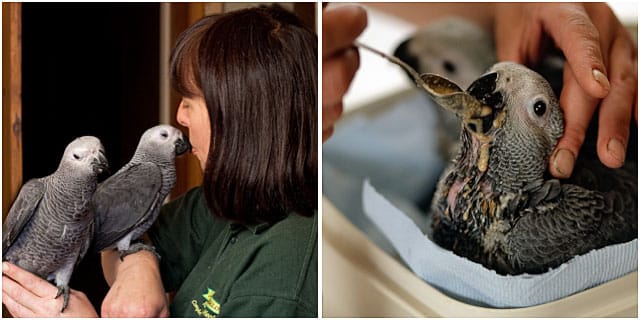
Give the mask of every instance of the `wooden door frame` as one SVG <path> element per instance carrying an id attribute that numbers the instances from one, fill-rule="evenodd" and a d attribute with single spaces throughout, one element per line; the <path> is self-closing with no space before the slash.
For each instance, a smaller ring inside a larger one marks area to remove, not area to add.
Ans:
<path id="1" fill-rule="evenodd" d="M 8 3 L 2 2 L 2 9 L 3 20 L 2 27 L 2 37 L 3 45 L 2 62 L 3 66 L 2 71 L 3 82 L 2 95 L 2 211 L 3 222 L 6 217 L 10 206 L 18 192 L 23 180 L 22 157 L 22 125 L 21 121 L 22 111 L 21 93 L 22 89 L 22 48 L 21 44 L 22 22 L 21 16 L 22 12 L 21 3 Z"/>

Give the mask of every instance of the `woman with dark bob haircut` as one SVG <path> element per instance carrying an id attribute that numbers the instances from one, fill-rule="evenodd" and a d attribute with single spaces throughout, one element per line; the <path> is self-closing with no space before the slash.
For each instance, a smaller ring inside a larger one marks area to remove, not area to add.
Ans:
<path id="1" fill-rule="evenodd" d="M 188 129 L 193 151 L 204 173 L 203 184 L 164 206 L 158 219 L 147 234 L 157 253 L 143 250 L 120 259 L 116 251 L 103 251 L 102 258 L 104 275 L 111 288 L 102 304 L 101 315 L 107 317 L 317 317 L 317 36 L 294 15 L 276 6 L 246 9 L 203 18 L 181 34 L 172 52 L 171 63 L 172 84 L 183 97 L 178 109 L 177 121 Z M 63 315 L 75 317 L 97 316 L 85 295 L 72 289 L 69 304 Z M 33 316 L 59 316 L 59 304 L 45 293 L 47 301 L 40 304 Z M 41 279 L 36 278 L 46 290 L 56 288 Z M 17 274 L 28 278 L 30 274 L 23 270 Z"/>

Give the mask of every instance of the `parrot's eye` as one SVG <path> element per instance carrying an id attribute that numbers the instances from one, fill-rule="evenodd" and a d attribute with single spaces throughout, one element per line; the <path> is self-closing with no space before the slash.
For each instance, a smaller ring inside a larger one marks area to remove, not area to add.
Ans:
<path id="1" fill-rule="evenodd" d="M 443 67 L 446 71 L 450 73 L 454 73 L 456 70 L 456 68 L 454 64 L 447 60 L 446 59 L 443 63 Z"/>
<path id="2" fill-rule="evenodd" d="M 541 116 L 543 116 L 544 115 L 546 111 L 546 107 L 547 107 L 545 102 L 538 100 L 540 101 L 536 101 L 533 107 L 533 109 L 536 115 Z"/>
<path id="3" fill-rule="evenodd" d="M 168 133 L 166 131 L 162 131 L 164 132 L 161 132 L 161 136 L 164 138 L 167 138 L 168 137 Z"/>
<path id="4" fill-rule="evenodd" d="M 74 159 L 79 160 L 80 160 L 80 156 L 79 155 L 74 153 L 73 155 Z"/>

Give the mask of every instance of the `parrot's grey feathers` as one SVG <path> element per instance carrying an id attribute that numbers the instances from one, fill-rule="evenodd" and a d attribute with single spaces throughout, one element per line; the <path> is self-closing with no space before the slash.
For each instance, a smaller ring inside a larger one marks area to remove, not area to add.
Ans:
<path id="1" fill-rule="evenodd" d="M 162 203 L 173 187 L 176 181 L 175 164 L 175 157 L 189 150 L 190 146 L 188 141 L 178 129 L 168 125 L 158 125 L 147 130 L 143 133 L 132 159 L 116 173 L 100 184 L 92 200 L 92 207 L 95 211 L 96 227 L 94 246 L 96 252 L 111 248 L 117 247 L 122 257 L 130 252 L 131 241 L 137 240 L 152 224 L 158 216 Z"/>
<path id="2" fill-rule="evenodd" d="M 628 241 L 637 237 L 637 125 L 631 120 L 629 148 L 624 166 L 618 169 L 606 168 L 599 160 L 596 151 L 598 120 L 597 113 L 592 121 L 571 177 L 565 180 L 550 179 L 547 170 L 549 158 L 564 129 L 564 119 L 557 97 L 562 86 L 564 62 L 561 52 L 551 50 L 533 67 L 536 72 L 514 63 L 496 63 L 494 41 L 489 33 L 467 21 L 450 17 L 420 29 L 399 45 L 394 54 L 419 73 L 425 84 L 425 91 L 441 108 L 438 132 L 442 156 L 447 160 L 455 158 L 443 175 L 434 194 L 432 204 L 434 240 L 443 247 L 504 274 L 539 273 L 559 265 L 572 257 L 606 245 Z"/>
<path id="3" fill-rule="evenodd" d="M 509 232 L 506 238 L 506 248 L 514 248 L 509 253 L 513 270 L 526 270 L 530 273 L 541 273 L 570 259 L 578 252 L 586 253 L 592 249 L 603 246 L 610 241 L 611 236 L 600 232 L 601 227 L 610 224 L 616 225 L 621 231 L 628 229 L 623 220 L 618 220 L 607 205 L 603 195 L 599 192 L 591 191 L 575 185 L 565 184 L 562 188 L 561 197 L 552 201 L 545 202 L 526 208 L 518 221 Z"/>
<path id="4" fill-rule="evenodd" d="M 3 259 L 9 247 L 17 238 L 24 227 L 31 219 L 33 215 L 36 211 L 44 194 L 45 187 L 41 180 L 37 179 L 32 179 L 23 185 L 8 214 L 3 227 L 2 245 Z"/>
<path id="5" fill-rule="evenodd" d="M 563 114 L 552 88 L 540 75 L 521 65 L 503 62 L 495 65 L 464 92 L 465 99 L 437 93 L 441 85 L 429 92 L 445 109 L 454 113 L 462 120 L 461 135 L 462 148 L 440 180 L 432 202 L 433 223 L 433 238 L 440 245 L 502 274 L 541 273 L 558 266 L 575 256 L 612 244 L 629 241 L 637 237 L 637 163 L 628 160 L 621 169 L 608 169 L 596 159 L 577 159 L 572 178 L 564 180 L 550 179 L 547 170 L 550 156 L 564 129 Z M 491 112 L 477 112 L 485 107 Z M 476 99 L 475 103 L 464 101 Z"/>
<path id="6" fill-rule="evenodd" d="M 562 187 L 559 180 L 555 179 L 549 179 L 551 180 L 544 181 L 540 187 L 536 189 L 528 190 L 526 188 L 522 191 L 529 192 L 529 200 L 527 206 L 534 207 L 540 204 L 544 201 L 550 201 L 556 198 L 561 192 Z"/>
<path id="7" fill-rule="evenodd" d="M 62 311 L 66 308 L 69 300 L 69 289 L 68 284 L 74 268 L 84 256 L 87 251 L 93 230 L 94 217 L 88 205 L 97 185 L 97 176 L 108 166 L 103 147 L 99 139 L 89 136 L 74 139 L 65 150 L 57 170 L 48 176 L 31 180 L 23 186 L 10 210 L 3 229 L 3 259 L 8 261 L 44 279 L 53 280 L 63 296 Z"/>
<path id="8" fill-rule="evenodd" d="M 100 248 L 105 248 L 129 234 L 131 226 L 137 227 L 155 208 L 159 202 L 159 194 L 162 183 L 162 174 L 159 166 L 150 162 L 134 163 L 116 175 L 100 184 L 94 197 L 95 209 L 100 215 L 96 216 L 96 224 L 100 234 L 96 239 L 95 247 Z"/>

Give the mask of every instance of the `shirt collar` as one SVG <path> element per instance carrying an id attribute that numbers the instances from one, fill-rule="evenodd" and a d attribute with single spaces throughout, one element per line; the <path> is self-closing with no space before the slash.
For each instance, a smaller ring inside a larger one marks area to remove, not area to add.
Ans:
<path id="1" fill-rule="evenodd" d="M 252 232 L 254 234 L 258 234 L 264 231 L 269 228 L 271 224 L 267 222 L 259 222 L 261 223 L 247 224 L 235 223 L 231 223 L 230 228 L 231 226 L 231 230 L 237 230 L 241 228 L 245 228 Z"/>

